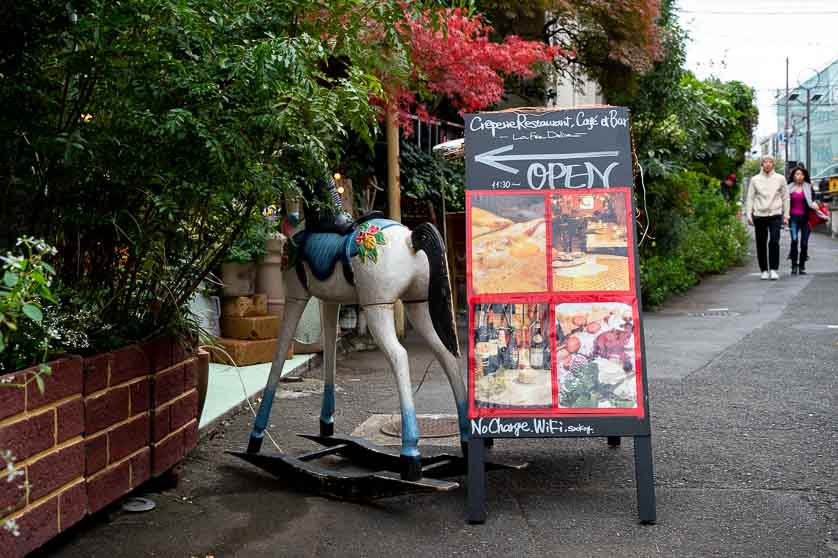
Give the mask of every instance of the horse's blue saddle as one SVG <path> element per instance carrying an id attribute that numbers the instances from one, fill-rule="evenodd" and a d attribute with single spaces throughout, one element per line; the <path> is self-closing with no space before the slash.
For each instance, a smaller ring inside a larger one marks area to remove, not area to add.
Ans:
<path id="1" fill-rule="evenodd" d="M 343 263 L 347 279 L 350 283 L 354 283 L 350 263 L 351 258 L 358 254 L 358 246 L 355 240 L 359 232 L 358 227 L 347 234 L 325 233 L 303 230 L 292 237 L 292 242 L 296 249 L 296 257 L 299 275 L 301 270 L 299 266 L 303 262 L 307 263 L 314 277 L 320 281 L 324 281 L 330 277 L 339 261 Z M 382 230 L 401 223 L 387 219 L 375 218 L 364 222 L 378 227 Z"/>

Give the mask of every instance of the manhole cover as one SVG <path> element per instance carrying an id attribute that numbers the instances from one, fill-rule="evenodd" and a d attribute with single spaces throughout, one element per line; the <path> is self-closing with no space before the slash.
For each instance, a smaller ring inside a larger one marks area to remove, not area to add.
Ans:
<path id="1" fill-rule="evenodd" d="M 147 498 L 141 497 L 130 497 L 122 505 L 122 509 L 127 512 L 139 513 L 140 512 L 145 512 L 153 510 L 156 506 L 155 502 Z"/>
<path id="2" fill-rule="evenodd" d="M 417 418 L 421 438 L 440 438 L 459 435 L 459 430 L 458 421 L 456 417 L 425 417 L 421 416 Z M 401 417 L 395 417 L 384 424 L 381 428 L 381 432 L 392 437 L 400 437 L 401 433 L 402 425 Z"/>

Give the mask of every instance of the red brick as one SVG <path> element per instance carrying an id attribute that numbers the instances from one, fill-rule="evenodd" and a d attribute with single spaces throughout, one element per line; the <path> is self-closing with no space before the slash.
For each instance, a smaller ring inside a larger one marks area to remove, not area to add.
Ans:
<path id="1" fill-rule="evenodd" d="M 171 430 L 176 430 L 197 417 L 198 403 L 198 396 L 196 390 L 191 390 L 186 396 L 174 402 L 171 407 Z"/>
<path id="2" fill-rule="evenodd" d="M 108 432 L 109 440 L 109 462 L 113 463 L 120 460 L 141 448 L 149 444 L 150 427 L 149 414 L 143 414 L 126 423 Z"/>
<path id="3" fill-rule="evenodd" d="M 127 386 L 118 387 L 99 394 L 85 398 L 85 434 L 92 434 L 128 418 L 129 404 L 129 390 Z"/>
<path id="4" fill-rule="evenodd" d="M 150 379 L 146 378 L 139 382 L 130 385 L 131 411 L 131 415 L 136 415 L 149 409 L 150 401 Z"/>
<path id="5" fill-rule="evenodd" d="M 173 360 L 173 340 L 169 337 L 158 337 L 143 344 L 142 348 L 148 360 L 151 373 L 159 371 L 171 367 L 176 361 Z"/>
<path id="6" fill-rule="evenodd" d="M 131 485 L 132 489 L 149 480 L 151 476 L 151 448 L 146 448 L 146 449 L 132 457 L 129 462 L 131 467 Z"/>
<path id="7" fill-rule="evenodd" d="M 111 365 L 111 369 L 110 386 L 115 386 L 137 377 L 150 374 L 151 370 L 146 354 L 139 346 L 133 345 L 113 352 L 113 359 Z"/>
<path id="8" fill-rule="evenodd" d="M 26 505 L 26 491 L 21 487 L 26 479 L 25 473 L 24 476 L 19 476 L 9 483 L 6 475 L 0 476 L 0 518 L 10 512 L 18 510 Z M 25 472 L 25 466 L 21 467 Z M 2 524 L 2 519 L 0 519 L 0 524 Z"/>
<path id="9" fill-rule="evenodd" d="M 78 397 L 62 404 L 56 408 L 57 416 L 57 442 L 61 443 L 73 437 L 80 435 L 84 432 L 84 403 L 82 398 Z"/>
<path id="10" fill-rule="evenodd" d="M 0 376 L 0 387 L 0 420 L 21 413 L 25 410 L 25 388 L 15 386 L 25 384 L 25 374 L 20 373 Z"/>
<path id="11" fill-rule="evenodd" d="M 61 492 L 59 496 L 59 508 L 60 512 L 59 521 L 59 530 L 63 531 L 79 521 L 87 514 L 87 490 L 85 482 L 80 482 Z"/>
<path id="12" fill-rule="evenodd" d="M 198 438 L 198 421 L 196 420 L 190 423 L 183 429 L 184 449 L 184 454 L 187 454 L 197 446 Z"/>
<path id="13" fill-rule="evenodd" d="M 33 508 L 16 520 L 19 527 L 20 536 L 16 537 L 5 529 L 0 528 L 0 558 L 20 558 L 40 547 L 58 534 L 58 497 L 54 497 Z"/>
<path id="14" fill-rule="evenodd" d="M 108 436 L 105 432 L 97 436 L 89 437 L 85 438 L 85 443 L 86 463 L 85 470 L 87 476 L 91 476 L 95 473 L 106 467 L 108 463 Z"/>
<path id="15" fill-rule="evenodd" d="M 0 447 L 11 452 L 17 461 L 21 461 L 53 446 L 55 442 L 55 414 L 53 409 L 22 420 L 14 422 L 0 428 Z"/>
<path id="16" fill-rule="evenodd" d="M 109 378 L 113 355 L 109 352 L 84 359 L 82 366 L 84 375 L 83 382 L 84 383 L 83 390 L 84 395 L 89 395 L 97 391 L 107 388 L 109 384 Z"/>
<path id="17" fill-rule="evenodd" d="M 83 389 L 82 362 L 81 357 L 70 357 L 47 363 L 51 370 L 50 374 L 41 376 L 44 382 L 44 389 L 43 394 L 38 388 L 37 382 L 31 380 L 27 386 L 27 410 L 32 411 L 50 403 L 77 394 L 81 394 Z M 30 372 L 31 376 L 35 372 Z"/>
<path id="18" fill-rule="evenodd" d="M 80 440 L 77 443 L 53 452 L 28 465 L 29 473 L 29 481 L 31 485 L 30 501 L 40 499 L 75 479 L 84 477 L 85 468 L 85 448 L 84 441 Z"/>
<path id="19" fill-rule="evenodd" d="M 175 339 L 173 342 L 173 348 L 172 365 L 177 364 L 191 357 L 194 353 L 194 342 L 188 339 Z"/>
<path id="20" fill-rule="evenodd" d="M 157 407 L 179 396 L 185 391 L 184 386 L 184 379 L 183 366 L 178 366 L 166 371 L 156 373 L 153 377 L 152 400 L 152 406 Z"/>
<path id="21" fill-rule="evenodd" d="M 152 446 L 152 475 L 156 477 L 164 473 L 181 460 L 184 456 L 183 433 L 177 433 Z"/>
<path id="22" fill-rule="evenodd" d="M 171 432 L 171 406 L 166 406 L 155 409 L 151 413 L 151 437 L 154 442 L 158 442 L 161 440 Z"/>
<path id="23" fill-rule="evenodd" d="M 112 466 L 87 481 L 87 486 L 88 508 L 89 513 L 95 513 L 116 500 L 123 495 L 130 491 L 130 468 L 129 461 L 125 461 L 117 465 Z"/>
<path id="24" fill-rule="evenodd" d="M 190 359 L 184 363 L 183 368 L 184 372 L 184 385 L 186 390 L 197 387 L 199 374 L 199 364 L 198 359 Z"/>

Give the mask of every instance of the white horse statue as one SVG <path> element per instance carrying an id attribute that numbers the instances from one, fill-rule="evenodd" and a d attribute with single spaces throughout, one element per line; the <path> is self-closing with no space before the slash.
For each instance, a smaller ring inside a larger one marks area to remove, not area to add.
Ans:
<path id="1" fill-rule="evenodd" d="M 284 274 L 286 297 L 284 320 L 270 373 L 248 445 L 248 453 L 259 453 L 289 345 L 308 300 L 313 295 L 321 300 L 324 387 L 320 419 L 320 436 L 334 435 L 336 346 L 337 324 L 340 304 L 359 304 L 366 312 L 369 331 L 388 360 L 397 380 L 401 411 L 402 424 L 400 457 L 402 479 L 415 480 L 421 477 L 420 453 L 417 446 L 419 434 L 411 387 L 407 352 L 397 338 L 394 317 L 394 303 L 398 298 L 403 302 L 406 315 L 418 333 L 430 347 L 447 375 L 457 404 L 461 440 L 464 444 L 469 437 L 466 402 L 466 389 L 458 368 L 459 351 L 444 244 L 441 236 L 433 225 L 424 223 L 412 231 L 399 223 L 381 217 L 361 221 L 348 235 L 312 232 L 303 229 L 302 222 L 294 226 L 287 218 L 284 224 L 291 241 L 293 263 Z"/>

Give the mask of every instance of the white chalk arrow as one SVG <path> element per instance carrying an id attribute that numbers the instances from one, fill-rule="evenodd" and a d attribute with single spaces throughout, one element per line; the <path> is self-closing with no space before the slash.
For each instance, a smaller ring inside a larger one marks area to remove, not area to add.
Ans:
<path id="1" fill-rule="evenodd" d="M 475 156 L 475 161 L 513 174 L 517 174 L 519 170 L 498 161 L 509 161 L 524 160 L 528 161 L 537 160 L 557 160 L 580 159 L 586 159 L 602 157 L 618 157 L 619 151 L 605 151 L 581 153 L 531 154 L 521 154 L 499 155 L 514 149 L 514 144 L 497 148 Z"/>

